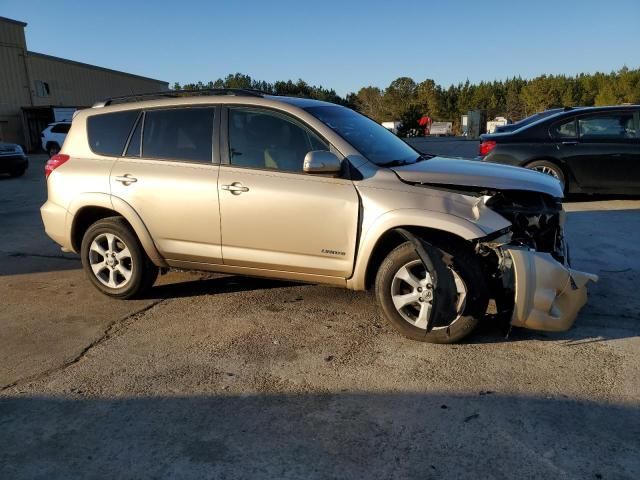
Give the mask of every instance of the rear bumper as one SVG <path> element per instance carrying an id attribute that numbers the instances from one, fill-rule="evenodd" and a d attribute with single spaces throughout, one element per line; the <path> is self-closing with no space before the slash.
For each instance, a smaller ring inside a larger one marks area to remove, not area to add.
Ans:
<path id="1" fill-rule="evenodd" d="M 40 209 L 42 218 L 46 233 L 50 238 L 63 247 L 63 249 L 70 251 L 71 247 L 70 237 L 67 233 L 66 222 L 68 213 L 66 209 L 48 200 Z"/>
<path id="2" fill-rule="evenodd" d="M 8 156 L 0 156 L 0 173 L 10 173 L 28 168 L 28 158 L 24 155 L 10 155 Z"/>
<path id="3" fill-rule="evenodd" d="M 563 265 L 557 261 L 548 253 L 542 253 L 520 248 L 510 248 L 505 248 L 511 259 L 514 277 L 515 303 L 511 323 L 515 326 L 544 331 L 565 331 L 572 326 L 580 310 L 585 304 L 587 300 L 587 285 L 589 281 L 598 281 L 597 275 L 577 271 Z"/>

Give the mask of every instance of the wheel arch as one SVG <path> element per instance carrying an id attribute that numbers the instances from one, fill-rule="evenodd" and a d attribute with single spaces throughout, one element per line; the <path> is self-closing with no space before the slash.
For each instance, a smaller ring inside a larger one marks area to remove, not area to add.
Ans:
<path id="1" fill-rule="evenodd" d="M 528 166 L 534 162 L 543 161 L 551 163 L 557 166 L 562 172 L 564 176 L 565 180 L 565 192 L 568 192 L 570 186 L 572 187 L 577 185 L 577 182 L 571 170 L 565 162 L 555 157 L 551 156 L 539 156 L 541 157 L 531 158 L 522 163 L 521 166 L 525 168 L 529 168 Z"/>
<path id="2" fill-rule="evenodd" d="M 156 265 L 162 267 L 167 267 L 166 262 L 157 249 L 150 233 L 136 211 L 128 203 L 121 199 L 110 195 L 93 193 L 94 194 L 84 194 L 74 200 L 69 209 L 70 224 L 69 229 L 70 243 L 74 252 L 79 252 L 83 236 L 90 225 L 103 218 L 114 216 L 119 216 L 123 218 L 136 235 L 149 259 Z"/>
<path id="3" fill-rule="evenodd" d="M 373 286 L 377 272 L 380 266 L 389 253 L 400 245 L 407 242 L 407 239 L 397 231 L 398 226 L 387 230 L 378 238 L 369 256 L 364 274 L 364 289 L 368 290 Z M 404 226 L 402 227 L 417 237 L 422 238 L 436 245 L 450 244 L 453 243 L 460 245 L 469 245 L 469 241 L 462 237 L 453 233 L 435 228 L 420 226 Z"/>

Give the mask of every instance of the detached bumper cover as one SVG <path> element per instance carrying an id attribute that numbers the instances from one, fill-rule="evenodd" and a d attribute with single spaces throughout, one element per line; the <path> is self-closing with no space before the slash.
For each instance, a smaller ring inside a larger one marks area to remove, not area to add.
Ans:
<path id="1" fill-rule="evenodd" d="M 504 248 L 512 260 L 512 270 L 514 277 L 515 303 L 511 324 L 515 326 L 544 331 L 563 331 L 568 329 L 573 325 L 578 313 L 587 301 L 587 285 L 589 281 L 595 282 L 599 279 L 596 275 L 574 270 L 558 262 L 548 253 L 542 253 L 520 248 Z"/>

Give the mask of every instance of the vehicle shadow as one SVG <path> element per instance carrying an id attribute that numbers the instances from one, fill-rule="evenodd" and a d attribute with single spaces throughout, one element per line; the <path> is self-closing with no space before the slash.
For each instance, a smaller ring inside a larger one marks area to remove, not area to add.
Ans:
<path id="1" fill-rule="evenodd" d="M 416 478 L 630 478 L 640 478 L 640 410 L 637 406 L 590 402 L 563 398 L 519 396 L 483 391 L 473 394 L 421 393 L 399 393 L 227 394 L 107 398 L 99 396 L 84 397 L 82 384 L 65 397 L 18 395 L 0 398 L 0 477 L 18 480 L 29 478 L 303 478 L 307 479 Z M 213 383 L 225 375 L 210 368 Z"/>
<path id="2" fill-rule="evenodd" d="M 279 288 L 288 288 L 304 285 L 299 283 L 282 281 L 252 277 L 247 277 L 232 275 L 226 275 L 206 274 L 205 278 L 201 278 L 185 281 L 166 283 L 154 286 L 144 298 L 147 299 L 164 299 L 193 297 L 258 290 L 265 290 Z"/>

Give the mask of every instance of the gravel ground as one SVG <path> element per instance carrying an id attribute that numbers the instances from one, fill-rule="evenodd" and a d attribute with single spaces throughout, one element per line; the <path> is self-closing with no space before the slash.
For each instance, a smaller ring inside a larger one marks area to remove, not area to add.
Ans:
<path id="1" fill-rule="evenodd" d="M 506 339 L 504 330 L 487 322 L 465 343 L 451 346 L 423 344 L 404 339 L 389 328 L 376 309 L 373 295 L 325 287 L 224 276 L 174 272 L 161 278 L 148 299 L 131 302 L 108 300 L 90 287 L 73 256 L 61 254 L 43 234 L 36 211 L 44 197 L 40 157 L 24 179 L 0 180 L 0 300 L 0 478 L 553 478 L 640 479 L 640 322 L 639 269 L 640 200 L 603 200 L 568 203 L 574 266 L 602 276 L 573 330 L 558 335 L 514 329 Z"/>

